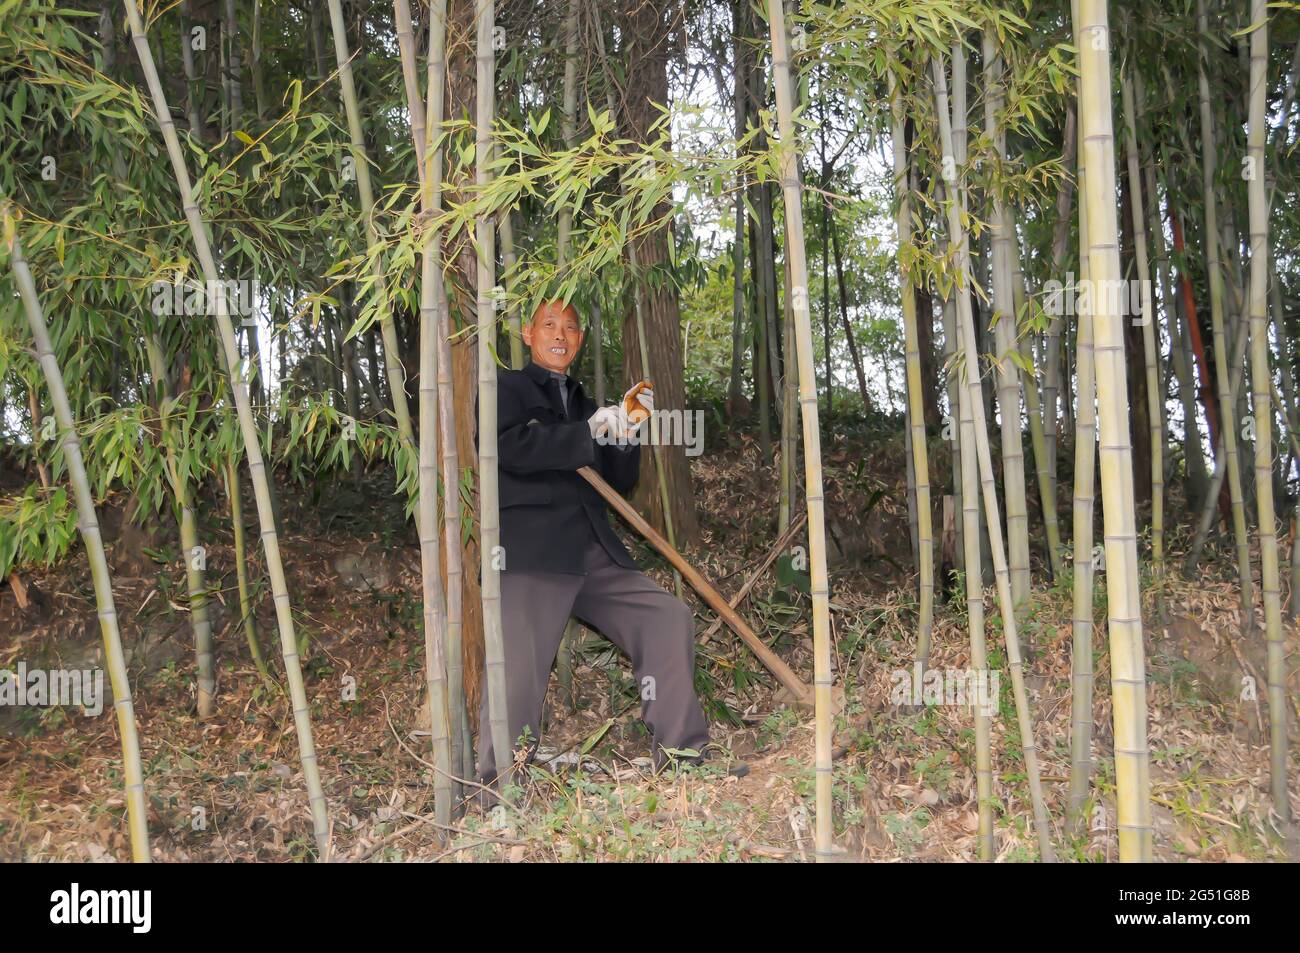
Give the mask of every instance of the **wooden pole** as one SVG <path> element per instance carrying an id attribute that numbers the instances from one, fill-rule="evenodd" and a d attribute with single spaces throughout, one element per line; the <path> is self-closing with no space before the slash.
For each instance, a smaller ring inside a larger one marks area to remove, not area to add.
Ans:
<path id="1" fill-rule="evenodd" d="M 588 466 L 577 471 L 626 521 L 674 566 L 679 573 L 704 600 L 753 651 L 762 663 L 795 698 L 798 703 L 812 705 L 813 690 L 797 676 L 782 659 L 773 652 L 709 582 L 615 490 L 597 473 Z"/>

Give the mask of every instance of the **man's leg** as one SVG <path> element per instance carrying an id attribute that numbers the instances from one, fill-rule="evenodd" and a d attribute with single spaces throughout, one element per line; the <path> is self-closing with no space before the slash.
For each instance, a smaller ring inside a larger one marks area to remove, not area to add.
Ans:
<path id="1" fill-rule="evenodd" d="M 642 716 L 652 731 L 654 761 L 660 765 L 664 759 L 663 748 L 703 750 L 708 741 L 708 727 L 694 688 L 694 615 L 684 603 L 655 584 L 641 572 L 616 565 L 597 542 L 587 558 L 587 577 L 573 604 L 573 614 L 592 625 L 630 656 L 637 684 L 643 700 Z"/>
<path id="2" fill-rule="evenodd" d="M 501 597 L 507 706 L 507 723 L 510 741 L 513 746 L 525 729 L 529 730 L 531 743 L 535 747 L 540 736 L 541 713 L 550 673 L 575 596 L 583 582 L 583 576 L 565 573 L 507 571 L 501 574 Z M 491 733 L 487 684 L 482 691 L 479 711 L 478 768 L 480 777 L 491 781 L 497 773 Z"/>

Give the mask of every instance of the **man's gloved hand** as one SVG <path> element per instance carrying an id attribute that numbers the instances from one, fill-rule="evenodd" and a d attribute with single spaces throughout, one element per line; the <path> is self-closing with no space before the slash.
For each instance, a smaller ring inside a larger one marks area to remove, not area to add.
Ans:
<path id="1" fill-rule="evenodd" d="M 637 396 L 633 398 L 633 403 L 640 404 L 646 410 L 646 420 L 654 411 L 654 387 L 645 387 L 637 394 L 637 388 L 642 386 L 639 384 L 632 384 L 619 402 L 619 406 L 627 411 L 629 397 L 635 392 Z M 645 423 L 645 418 L 632 425 L 636 426 Z"/>
<path id="2" fill-rule="evenodd" d="M 587 421 L 593 439 L 607 439 L 620 435 L 625 426 L 625 421 L 620 418 L 619 408 L 613 407 L 604 407 L 598 409 Z"/>

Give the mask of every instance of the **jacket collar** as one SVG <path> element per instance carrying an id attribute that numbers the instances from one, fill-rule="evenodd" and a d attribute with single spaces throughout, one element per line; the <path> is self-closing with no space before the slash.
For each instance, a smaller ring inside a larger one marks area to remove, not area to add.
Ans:
<path id="1" fill-rule="evenodd" d="M 550 379 L 551 372 L 545 368 L 529 360 L 522 369 L 536 383 L 541 386 L 545 387 Z"/>
<path id="2" fill-rule="evenodd" d="M 542 389 L 557 416 L 562 415 L 562 406 L 557 388 L 553 388 L 549 385 L 553 379 L 549 370 L 529 360 L 521 370 L 537 385 Z M 585 395 L 582 385 L 579 381 L 565 374 L 569 387 L 569 419 L 575 419 L 573 415 L 577 408 L 581 408 Z"/>

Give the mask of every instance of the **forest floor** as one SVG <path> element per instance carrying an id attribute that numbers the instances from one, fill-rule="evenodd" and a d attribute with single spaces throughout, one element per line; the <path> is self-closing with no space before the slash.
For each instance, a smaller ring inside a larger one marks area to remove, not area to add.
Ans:
<path id="1" fill-rule="evenodd" d="M 782 705 L 771 680 L 724 628 L 699 649 L 699 680 L 717 740 L 751 768 L 741 779 L 712 767 L 654 776 L 627 661 L 592 633 L 580 640 L 573 682 L 578 704 L 571 711 L 553 678 L 542 745 L 562 769 L 531 765 L 502 812 L 470 807 L 449 833 L 434 826 L 428 732 L 420 730 L 424 679 L 418 551 L 398 501 L 379 490 L 351 498 L 344 482 L 294 510 L 282 543 L 298 625 L 308 641 L 305 670 L 316 742 L 330 806 L 335 860 L 800 860 L 812 855 L 813 733 L 811 714 Z M 972 716 L 967 705 L 900 705 L 897 692 L 912 676 L 916 604 L 902 567 L 910 561 L 898 428 L 884 446 L 835 433 L 827 442 L 835 669 L 845 697 L 835 736 L 836 843 L 845 860 L 904 861 L 973 860 L 977 851 Z M 229 528 L 214 511 L 206 518 L 217 538 L 208 551 L 219 657 L 218 715 L 195 720 L 183 575 L 176 552 L 157 552 L 153 569 L 114 576 L 118 610 L 130 651 L 155 860 L 308 860 L 314 849 L 289 706 L 282 690 L 259 680 L 238 622 Z M 1162 588 L 1163 620 L 1150 585 L 1144 585 L 1151 779 L 1157 859 L 1213 862 L 1300 859 L 1293 832 L 1280 832 L 1270 811 L 1262 636 L 1240 637 L 1238 591 L 1216 563 L 1190 581 L 1175 577 Z M 62 709 L 0 709 L 0 860 L 127 860 L 118 735 L 108 706 L 98 718 Z M 1096 628 L 1093 797 L 1077 834 L 1064 823 L 1070 756 L 1071 603 L 1067 584 L 1039 584 L 1019 626 L 1032 652 L 1026 672 L 1053 839 L 1061 860 L 1102 861 L 1116 858 L 1110 695 L 1104 623 Z M 705 538 L 689 554 L 725 594 L 734 592 L 774 541 L 776 475 L 749 441 L 733 437 L 731 447 L 697 461 L 693 471 Z M 90 577 L 82 558 L 49 569 L 23 573 L 34 603 L 21 611 L 7 586 L 0 592 L 0 668 L 100 665 Z M 1033 861 L 1038 852 L 996 601 L 988 590 L 990 665 L 1001 673 L 993 731 L 997 857 Z M 740 610 L 804 678 L 811 680 L 811 634 L 795 607 L 802 601 L 799 576 L 784 565 L 766 573 Z M 930 668 L 961 673 L 968 665 L 969 640 L 960 603 L 938 606 Z M 1289 703 L 1298 715 L 1296 673 L 1300 633 L 1287 630 Z M 270 599 L 257 612 L 264 645 L 276 642 Z M 1105 623 L 1105 586 L 1100 577 L 1094 615 Z M 1300 763 L 1300 731 L 1292 729 L 1291 764 Z M 699 632 L 714 620 L 695 600 Z"/>

